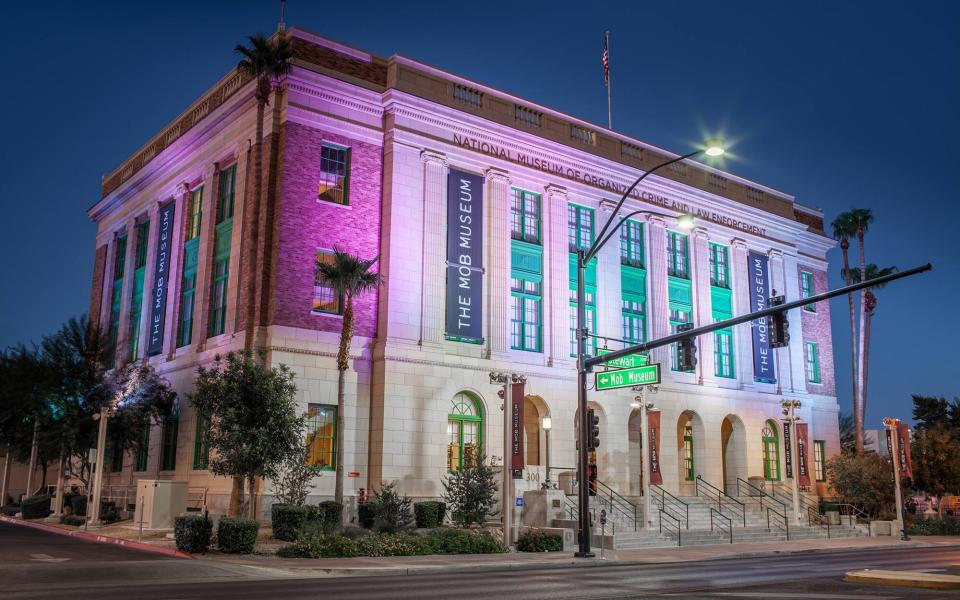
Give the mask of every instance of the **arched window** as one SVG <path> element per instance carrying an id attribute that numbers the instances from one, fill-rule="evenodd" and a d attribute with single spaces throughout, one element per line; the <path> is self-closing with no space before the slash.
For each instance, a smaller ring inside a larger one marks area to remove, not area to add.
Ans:
<path id="1" fill-rule="evenodd" d="M 687 481 L 695 481 L 695 468 L 693 444 L 693 431 L 692 424 L 688 423 L 685 427 L 683 441 L 683 457 L 684 461 L 683 468 L 683 472 Z"/>
<path id="2" fill-rule="evenodd" d="M 465 463 L 475 457 L 482 444 L 482 425 L 483 417 L 480 405 L 476 398 L 465 392 L 460 392 L 454 396 L 448 416 L 448 470 L 453 471 L 460 469 Z"/>
<path id="3" fill-rule="evenodd" d="M 779 438 L 777 425 L 772 421 L 767 421 L 762 431 L 763 460 L 764 474 L 765 479 L 771 481 L 780 481 L 779 447 Z"/>

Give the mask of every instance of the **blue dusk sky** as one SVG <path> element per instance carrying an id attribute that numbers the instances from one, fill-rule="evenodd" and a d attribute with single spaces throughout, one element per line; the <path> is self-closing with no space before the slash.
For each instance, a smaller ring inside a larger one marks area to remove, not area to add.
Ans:
<path id="1" fill-rule="evenodd" d="M 866 239 L 867 261 L 903 269 L 932 261 L 935 271 L 882 288 L 873 328 L 867 427 L 879 427 L 881 416 L 910 416 L 910 394 L 960 395 L 953 358 L 960 331 L 955 305 L 960 293 L 957 235 L 952 224 L 960 182 L 960 2 L 759 2 L 449 2 L 437 3 L 288 1 L 287 23 L 381 55 L 402 54 L 597 123 L 605 123 L 607 105 L 600 60 L 603 31 L 610 30 L 615 129 L 678 153 L 687 152 L 706 135 L 723 135 L 731 143 L 729 171 L 795 195 L 799 202 L 824 209 L 827 222 L 851 207 L 870 208 L 877 219 Z M 237 63 L 232 48 L 248 34 L 276 29 L 279 1 L 59 2 L 7 2 L 3 14 L 7 29 L 0 42 L 8 66 L 0 99 L 6 138 L 0 149 L 0 195 L 4 212 L 0 242 L 0 348 L 37 339 L 88 308 L 95 230 L 85 210 L 99 199 L 100 176 L 111 171 Z M 851 411 L 850 359 L 846 298 L 831 302 L 840 409 Z M 830 287 L 841 286 L 839 249 L 831 252 Z"/>

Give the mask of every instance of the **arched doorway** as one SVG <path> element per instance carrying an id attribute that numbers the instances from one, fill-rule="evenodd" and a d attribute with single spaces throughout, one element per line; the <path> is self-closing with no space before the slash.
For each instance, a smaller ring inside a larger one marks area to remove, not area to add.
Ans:
<path id="1" fill-rule="evenodd" d="M 768 481 L 780 481 L 781 477 L 780 472 L 780 460 L 779 437 L 778 427 L 775 421 L 771 420 L 767 420 L 764 424 L 761 434 L 762 438 L 763 464 L 764 479 Z"/>
<path id="2" fill-rule="evenodd" d="M 526 466 L 534 466 L 542 464 L 541 440 L 541 416 L 540 411 L 536 403 L 530 395 L 524 398 L 524 439 L 525 449 L 524 458 Z"/>
<path id="3" fill-rule="evenodd" d="M 745 427 L 741 419 L 735 415 L 727 415 L 721 425 L 721 442 L 724 491 L 731 496 L 737 495 L 737 478 L 747 480 L 747 465 L 746 434 Z"/>
<path id="4" fill-rule="evenodd" d="M 459 392 L 453 397 L 448 413 L 448 446 L 447 467 L 450 472 L 460 469 L 465 462 L 473 458 L 482 447 L 483 415 L 482 407 L 478 398 L 469 392 Z"/>
<path id="5" fill-rule="evenodd" d="M 680 496 L 692 496 L 696 494 L 695 487 L 696 476 L 700 471 L 704 461 L 703 448 L 705 436 L 702 419 L 695 411 L 685 411 L 680 416 L 677 423 L 678 485 Z"/>

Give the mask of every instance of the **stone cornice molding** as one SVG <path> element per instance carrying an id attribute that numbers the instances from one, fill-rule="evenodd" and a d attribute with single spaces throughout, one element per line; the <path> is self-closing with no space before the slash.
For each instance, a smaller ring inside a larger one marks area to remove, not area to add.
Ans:
<path id="1" fill-rule="evenodd" d="M 770 248 L 768 251 L 768 256 L 771 258 L 783 259 L 783 253 L 780 249 L 774 248 Z"/>
<path id="2" fill-rule="evenodd" d="M 493 183 L 502 183 L 508 185 L 512 184 L 508 171 L 494 167 L 489 167 L 484 172 L 486 179 Z"/>
<path id="3" fill-rule="evenodd" d="M 707 229 L 703 227 L 695 227 L 692 231 L 692 236 L 696 239 L 705 239 L 709 240 L 709 235 Z"/>
<path id="4" fill-rule="evenodd" d="M 599 202 L 599 207 L 602 212 L 611 212 L 615 209 L 618 202 L 608 199 L 601 199 Z"/>
<path id="5" fill-rule="evenodd" d="M 647 215 L 646 221 L 649 226 L 655 226 L 660 227 L 665 229 L 667 224 L 665 218 L 661 216 L 657 215 Z"/>
<path id="6" fill-rule="evenodd" d="M 444 153 L 431 150 L 423 150 L 420 155 L 421 161 L 425 164 L 439 164 L 444 167 L 448 167 L 448 162 Z"/>
<path id="7" fill-rule="evenodd" d="M 747 250 L 747 243 L 744 239 L 740 238 L 732 238 L 730 244 L 733 248 L 739 250 Z"/>

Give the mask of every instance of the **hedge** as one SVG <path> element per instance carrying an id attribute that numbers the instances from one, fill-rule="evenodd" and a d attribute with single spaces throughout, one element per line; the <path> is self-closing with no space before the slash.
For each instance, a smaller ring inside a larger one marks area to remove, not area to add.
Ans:
<path id="1" fill-rule="evenodd" d="M 83 526 L 86 521 L 86 517 L 79 516 L 75 515 L 63 515 L 60 519 L 60 523 L 73 526 Z"/>
<path id="2" fill-rule="evenodd" d="M 52 496 L 45 494 L 29 497 L 23 500 L 20 511 L 24 519 L 28 519 L 43 518 L 49 516 L 51 512 L 50 508 Z"/>
<path id="3" fill-rule="evenodd" d="M 361 526 L 368 529 L 372 528 L 379 510 L 379 503 L 374 500 L 368 500 L 358 506 L 358 521 Z"/>
<path id="4" fill-rule="evenodd" d="M 175 522 L 175 538 L 177 550 L 193 553 L 205 553 L 210 546 L 212 533 L 212 521 L 205 515 L 188 515 L 176 517 Z"/>
<path id="5" fill-rule="evenodd" d="M 523 552 L 540 552 L 563 551 L 563 539 L 561 535 L 552 533 L 539 529 L 530 529 L 523 532 L 519 537 L 517 543 L 517 550 Z"/>
<path id="6" fill-rule="evenodd" d="M 294 541 L 303 529 L 307 521 L 308 515 L 308 507 L 304 506 L 299 506 L 279 504 L 274 504 L 271 508 L 271 521 L 274 538 L 279 540 L 288 541 Z"/>
<path id="7" fill-rule="evenodd" d="M 909 535 L 925 535 L 938 536 L 947 535 L 956 536 L 960 535 L 960 518 L 945 517 L 942 519 L 927 519 L 915 521 L 908 531 Z"/>
<path id="8" fill-rule="evenodd" d="M 407 533 L 384 533 L 364 535 L 355 539 L 342 535 L 315 533 L 302 536 L 295 543 L 282 547 L 278 552 L 278 556 L 290 558 L 313 558 L 362 556 L 367 557 L 400 556 L 439 554 L 467 554 L 500 553 L 509 551 L 498 539 L 489 533 L 449 528 L 436 528 L 423 537 Z"/>
<path id="9" fill-rule="evenodd" d="M 255 545 L 259 528 L 259 524 L 255 519 L 222 517 L 219 522 L 217 533 L 217 545 L 219 550 L 226 553 L 248 554 L 252 553 Z"/>
<path id="10" fill-rule="evenodd" d="M 436 501 L 423 501 L 414 504 L 415 521 L 418 528 L 433 528 L 442 525 L 445 514 L 445 503 Z"/>
<path id="11" fill-rule="evenodd" d="M 317 527 L 324 533 L 330 533 L 339 528 L 342 524 L 342 513 L 343 509 L 342 504 L 332 501 L 324 501 L 316 505 L 308 506 L 308 520 Z"/>
<path id="12" fill-rule="evenodd" d="M 20 507 L 17 505 L 9 505 L 0 507 L 0 514 L 8 516 L 13 516 L 20 512 Z"/>
<path id="13" fill-rule="evenodd" d="M 71 498 L 71 506 L 74 514 L 80 516 L 86 516 L 86 511 L 87 507 L 88 499 L 86 495 L 76 495 Z"/>

